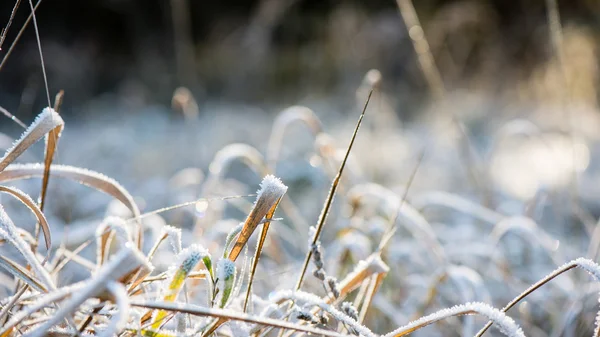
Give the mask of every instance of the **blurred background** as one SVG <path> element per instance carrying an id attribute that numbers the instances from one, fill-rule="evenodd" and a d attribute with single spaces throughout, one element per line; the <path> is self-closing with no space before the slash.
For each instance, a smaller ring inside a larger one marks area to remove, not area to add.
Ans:
<path id="1" fill-rule="evenodd" d="M 238 1 L 204 3 L 188 0 L 156 1 L 113 0 L 76 1 L 55 0 L 41 2 L 37 16 L 51 92 L 64 89 L 67 94 L 63 113 L 83 114 L 90 102 L 100 99 L 126 105 L 133 111 L 147 105 L 168 105 L 175 89 L 181 86 L 188 88 L 201 105 L 210 99 L 257 104 L 293 104 L 309 96 L 319 99 L 340 95 L 347 98 L 369 69 L 376 68 L 383 74 L 383 87 L 393 100 L 394 108 L 404 115 L 415 113 L 428 98 L 427 83 L 423 76 L 406 26 L 394 0 L 357 1 L 281 0 Z M 415 0 L 415 6 L 443 81 L 449 90 L 466 90 L 502 100 L 502 95 L 520 96 L 524 101 L 552 98 L 556 85 L 545 2 L 528 0 L 502 1 Z M 594 0 L 559 1 L 568 64 L 572 67 L 571 85 L 578 99 L 595 105 L 599 2 Z M 5 108 L 26 119 L 44 106 L 43 86 L 33 25 L 29 25 L 0 74 L 0 100 Z M 22 1 L 2 47 L 3 57 L 31 11 L 28 1 Z M 4 27 L 14 6 L 14 0 L 0 3 L 0 16 Z"/>
<path id="2" fill-rule="evenodd" d="M 357 215 L 349 211 L 345 193 L 355 185 L 373 181 L 402 196 L 410 183 L 409 201 L 429 222 L 452 264 L 472 267 L 484 288 L 442 289 L 438 300 L 426 304 L 438 308 L 469 300 L 486 300 L 501 308 L 518 291 L 569 259 L 584 256 L 597 260 L 600 249 L 600 233 L 596 221 L 600 215 L 600 132 L 599 89 L 600 0 L 561 0 L 556 12 L 549 11 L 550 0 L 418 0 L 412 9 L 408 0 L 297 0 L 223 1 L 43 0 L 36 11 L 51 98 L 60 90 L 66 91 L 61 113 L 66 123 L 56 162 L 90 168 L 117 179 L 136 196 L 143 212 L 193 199 L 206 192 L 205 178 L 217 175 L 220 161 L 235 152 L 228 144 L 246 143 L 268 158 L 273 145 L 279 150 L 276 162 L 268 165 L 290 188 L 288 192 L 307 223 L 313 224 L 370 87 L 376 87 L 341 190 L 342 199 L 332 217 L 333 226 L 323 239 L 336 242 L 340 252 L 365 238 L 343 237 L 356 216 L 377 234 L 384 222 L 378 212 Z M 388 262 L 396 268 L 387 282 L 389 296 L 376 298 L 377 312 L 392 312 L 387 318 L 371 317 L 373 323 L 392 328 L 422 309 L 431 275 L 440 270 L 427 259 L 431 249 L 403 229 L 395 240 Z M 34 26 L 29 24 L 0 70 L 0 105 L 28 125 L 47 103 Z M 597 302 L 590 283 L 580 293 L 575 277 L 542 294 L 559 298 L 550 306 L 521 307 L 528 336 L 582 335 L 591 331 Z M 114 205 L 106 209 L 107 197 L 52 180 L 47 213 L 59 235 L 69 226 L 72 240 L 85 237 L 101 215 L 119 214 Z M 264 172 L 228 162 L 229 169 L 211 195 L 234 195 L 254 192 Z M 309 107 L 319 119 L 311 128 L 291 127 L 285 109 L 295 104 Z M 28 1 L 22 0 L 0 51 L 4 58 L 31 11 Z M 207 205 L 191 210 L 164 214 L 162 221 L 190 228 L 206 215 Z M 4 150 L 21 134 L 22 128 L 0 114 L 0 149 Z M 5 28 L 16 1 L 0 1 L 0 25 Z M 21 158 L 21 162 L 38 162 L 44 157 L 42 143 Z M 487 274 L 495 253 L 506 257 L 506 264 Z M 291 282 L 294 276 L 288 264 L 276 274 Z M 509 234 L 508 243 L 499 241 L 513 227 L 526 234 Z M 354 247 L 357 261 L 369 250 Z M 454 331 L 474 332 L 453 321 Z M 20 187 L 37 192 L 39 181 Z M 568 303 L 570 315 L 561 315 Z"/>

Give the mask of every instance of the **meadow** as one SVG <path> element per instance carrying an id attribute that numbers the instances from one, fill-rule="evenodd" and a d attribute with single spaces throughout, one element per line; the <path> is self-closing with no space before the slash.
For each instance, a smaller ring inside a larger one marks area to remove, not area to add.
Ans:
<path id="1" fill-rule="evenodd" d="M 577 26 L 562 27 L 557 1 L 546 0 L 549 57 L 502 92 L 483 87 L 475 76 L 470 89 L 452 89 L 433 49 L 411 0 L 397 0 L 398 16 L 403 20 L 415 58 L 415 68 L 429 94 L 411 117 L 402 112 L 385 70 L 371 69 L 336 95 L 310 95 L 287 106 L 278 102 L 261 106 L 209 100 L 203 101 L 185 86 L 175 90 L 168 104 L 145 106 L 139 114 L 126 113 L 134 103 L 110 106 L 118 112 L 103 116 L 106 105 L 96 103 L 84 117 L 73 118 L 61 112 L 70 92 L 51 92 L 52 76 L 46 77 L 42 35 L 32 14 L 44 83 L 42 97 L 44 108 L 32 118 L 0 108 L 0 326 L 0 336 L 290 336 L 299 335 L 385 337 L 416 336 L 600 336 L 598 300 L 600 267 L 596 262 L 600 251 L 598 133 L 596 33 Z M 33 1 L 20 6 L 34 8 Z"/>

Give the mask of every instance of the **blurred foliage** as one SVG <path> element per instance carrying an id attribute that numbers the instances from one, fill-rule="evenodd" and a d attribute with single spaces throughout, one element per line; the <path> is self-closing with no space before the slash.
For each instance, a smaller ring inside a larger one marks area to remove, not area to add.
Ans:
<path id="1" fill-rule="evenodd" d="M 426 89 L 405 27 L 394 0 L 358 1 L 278 0 L 209 2 L 183 0 L 155 1 L 115 0 L 91 1 L 64 1 L 41 3 L 38 16 L 52 90 L 66 89 L 69 104 L 81 104 L 101 94 L 115 94 L 135 102 L 167 102 L 177 86 L 186 85 L 199 99 L 216 97 L 254 101 L 269 100 L 279 102 L 294 101 L 306 94 L 329 95 L 357 83 L 368 69 L 377 68 L 384 74 L 385 86 L 395 92 L 395 97 L 406 105 L 420 102 Z M 520 0 L 461 1 L 423 0 L 414 3 L 445 81 L 451 89 L 467 88 L 497 92 L 514 87 L 515 83 L 536 71 L 537 67 L 551 56 L 544 1 Z M 39 93 L 43 92 L 33 29 L 29 27 L 6 66 L 0 73 L 0 99 L 10 110 L 30 114 L 33 107 L 42 104 Z M 592 0 L 559 1 L 563 26 L 581 29 L 594 47 L 598 41 L 600 1 Z M 8 48 L 29 12 L 29 7 L 24 5 L 19 8 L 3 52 Z M 0 18 L 7 21 L 14 2 L 4 0 L 0 5 Z"/>

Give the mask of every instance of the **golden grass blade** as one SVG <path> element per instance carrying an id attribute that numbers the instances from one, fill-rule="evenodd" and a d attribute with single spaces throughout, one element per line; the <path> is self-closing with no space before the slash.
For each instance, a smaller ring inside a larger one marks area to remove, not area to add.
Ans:
<path id="1" fill-rule="evenodd" d="M 36 118 L 34 122 L 28 127 L 19 140 L 18 139 L 12 148 L 8 150 L 0 160 L 0 172 L 1 172 L 33 144 L 39 140 L 48 133 L 55 129 L 64 125 L 62 118 L 51 108 L 45 108 Z"/>
<path id="2" fill-rule="evenodd" d="M 264 178 L 261 184 L 261 188 L 258 193 L 259 197 L 256 203 L 257 206 L 262 198 L 271 200 L 271 196 L 267 194 L 273 194 L 276 199 L 264 217 L 265 221 L 253 260 L 246 294 L 244 302 L 243 311 L 246 312 L 248 302 L 252 289 L 252 284 L 257 266 L 268 232 L 271 220 L 279 203 L 283 197 L 287 190 L 287 186 L 283 185 L 281 181 L 273 176 L 268 175 Z M 243 235 L 246 224 L 244 224 L 240 237 Z"/>
<path id="3" fill-rule="evenodd" d="M 15 262 L 5 257 L 0 256 L 0 266 L 7 270 L 14 276 L 20 279 L 34 289 L 40 292 L 45 292 L 49 291 L 43 286 L 43 284 L 39 281 L 24 268 L 19 265 Z"/>
<path id="4" fill-rule="evenodd" d="M 60 124 L 49 132 L 47 134 L 45 138 L 44 166 L 44 171 L 42 179 L 42 187 L 40 197 L 40 209 L 43 210 L 44 209 L 45 201 L 50 174 L 50 167 L 54 158 L 55 153 L 57 149 L 59 139 L 63 130 L 64 124 Z M 62 96 L 63 92 L 61 90 L 56 96 L 54 112 L 58 115 L 58 110 L 62 102 Z"/>
<path id="5" fill-rule="evenodd" d="M 49 225 L 42 211 L 32 199 L 25 193 L 15 188 L 8 187 L 0 185 L 0 192 L 6 193 L 12 195 L 30 209 L 37 219 L 37 223 L 41 226 L 44 236 L 45 244 L 47 251 L 44 260 L 40 263 L 45 264 L 49 257 L 51 252 L 51 234 L 50 230 Z"/>
<path id="6" fill-rule="evenodd" d="M 381 275 L 385 276 L 388 272 L 389 268 L 381 259 L 381 255 L 377 252 L 370 255 L 366 260 L 359 262 L 356 268 L 343 279 L 339 283 L 340 296 L 336 299 L 336 303 L 342 300 L 350 293 L 356 289 L 366 280 L 376 275 Z M 323 300 L 327 303 L 333 302 L 333 298 L 329 297 Z"/>
<path id="7" fill-rule="evenodd" d="M 359 318 L 358 322 L 362 324 L 366 316 L 366 314 L 371 305 L 374 298 L 382 283 L 383 283 L 383 279 L 387 276 L 387 273 L 379 273 L 379 274 L 372 276 L 368 286 L 367 291 L 360 310 Z"/>
<path id="8" fill-rule="evenodd" d="M 257 199 L 253 208 L 248 216 L 236 241 L 228 255 L 228 259 L 232 261 L 236 260 L 257 226 L 261 223 L 263 218 L 266 220 L 258 243 L 256 252 L 254 257 L 244 304 L 244 312 L 246 311 L 252 284 L 261 251 L 262 251 L 271 219 L 277 207 L 287 190 L 287 186 L 283 185 L 279 179 L 271 175 L 267 175 L 261 183 L 261 188 L 257 193 Z M 228 320 L 224 318 L 220 318 L 214 322 L 210 326 L 202 335 L 207 336 L 212 333 Z"/>
<path id="9" fill-rule="evenodd" d="M 97 172 L 72 166 L 52 164 L 51 167 L 51 175 L 57 177 L 69 179 L 107 194 L 120 201 L 128 207 L 137 220 L 138 230 L 136 240 L 137 246 L 141 248 L 143 231 L 140 219 L 141 214 L 138 207 L 130 193 L 116 181 Z M 42 177 L 44 172 L 44 164 L 14 164 L 0 172 L 0 182 L 5 182 L 36 177 Z"/>
<path id="10" fill-rule="evenodd" d="M 197 316 L 204 316 L 220 318 L 228 320 L 234 320 L 242 322 L 251 323 L 289 330 L 314 334 L 318 336 L 337 337 L 348 337 L 348 335 L 340 334 L 336 332 L 320 329 L 268 318 L 257 317 L 252 315 L 237 313 L 227 310 L 212 308 L 208 308 L 195 305 L 179 303 L 151 302 L 145 301 L 131 301 L 130 306 L 139 307 L 184 313 Z"/>
<path id="11" fill-rule="evenodd" d="M 243 248 L 253 233 L 264 217 L 272 211 L 274 211 L 279 202 L 287 190 L 287 187 L 281 183 L 275 176 L 267 175 L 261 184 L 261 189 L 258 193 L 256 202 L 253 208 L 245 220 L 242 230 L 227 257 L 232 261 L 236 261 Z"/>
<path id="12" fill-rule="evenodd" d="M 326 220 L 338 186 L 345 166 L 363 119 L 368 105 L 373 92 L 371 89 L 368 96 L 354 131 L 345 155 L 343 160 L 339 168 L 338 172 L 333 181 L 319 218 L 315 234 L 312 241 L 313 245 L 317 242 Z M 299 278 L 295 287 L 298 291 L 302 286 L 305 274 L 312 255 L 312 251 L 308 249 Z"/>

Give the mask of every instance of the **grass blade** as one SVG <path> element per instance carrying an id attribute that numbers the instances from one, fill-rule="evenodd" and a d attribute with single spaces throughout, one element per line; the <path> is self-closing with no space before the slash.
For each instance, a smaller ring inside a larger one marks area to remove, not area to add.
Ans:
<path id="1" fill-rule="evenodd" d="M 107 194 L 120 201 L 127 206 L 137 220 L 138 230 L 136 241 L 138 247 L 141 247 L 142 241 L 142 227 L 140 219 L 141 214 L 138 207 L 130 193 L 116 181 L 97 172 L 81 168 L 70 166 L 52 164 L 50 173 L 52 176 L 69 179 Z M 0 182 L 5 182 L 36 177 L 42 177 L 44 173 L 44 164 L 14 164 L 0 172 Z"/>
<path id="2" fill-rule="evenodd" d="M 228 255 L 228 258 L 232 261 L 236 261 L 243 248 L 256 228 L 261 222 L 264 217 L 272 211 L 274 211 L 280 200 L 286 192 L 287 188 L 276 177 L 269 175 L 264 178 L 255 204 L 245 221 L 239 236 Z"/>
<path id="3" fill-rule="evenodd" d="M 318 336 L 335 337 L 348 337 L 348 335 L 340 334 L 336 332 L 320 329 L 268 318 L 258 317 L 252 315 L 237 313 L 227 310 L 212 308 L 208 308 L 190 304 L 186 305 L 179 303 L 156 302 L 142 301 L 131 301 L 131 306 L 185 313 L 197 316 L 206 316 L 257 324 L 267 326 L 289 330 L 314 334 Z"/>
<path id="4" fill-rule="evenodd" d="M 363 119 L 368 105 L 373 92 L 371 89 L 368 96 L 354 131 L 348 147 L 343 160 L 339 168 L 338 172 L 333 181 L 319 218 L 315 234 L 312 241 L 313 245 L 317 242 L 326 220 L 338 186 L 345 166 Z M 302 286 L 305 274 L 313 252 L 309 249 L 306 255 L 300 275 L 295 287 L 298 291 Z"/>
<path id="5" fill-rule="evenodd" d="M 0 172 L 1 172 L 33 144 L 39 140 L 44 136 L 55 129 L 60 127 L 61 129 L 64 122 L 60 116 L 51 108 L 45 108 L 36 118 L 34 122 L 28 127 L 19 140 L 16 141 L 12 148 L 8 150 L 0 160 Z"/>
<path id="6" fill-rule="evenodd" d="M 34 289 L 40 292 L 46 292 L 48 291 L 40 281 L 39 281 L 24 268 L 19 265 L 15 262 L 5 257 L 0 256 L 0 266 L 10 272 L 11 274 L 20 279 Z"/>
<path id="7" fill-rule="evenodd" d="M 501 312 L 506 312 L 513 307 L 530 294 L 558 276 L 569 270 L 579 267 L 585 270 L 592 275 L 593 275 L 596 281 L 600 281 L 600 266 L 592 261 L 584 258 L 580 258 L 569 262 L 558 268 L 531 286 L 516 297 L 503 308 Z M 489 322 L 477 333 L 476 337 L 481 337 L 493 323 Z"/>
<path id="8" fill-rule="evenodd" d="M 32 199 L 28 195 L 21 191 L 15 188 L 8 187 L 0 185 L 0 192 L 4 192 L 13 196 L 20 201 L 32 211 L 37 219 L 37 223 L 41 226 L 44 236 L 47 252 L 43 261 L 42 262 L 42 266 L 48 260 L 52 243 L 51 234 L 50 230 L 49 225 L 42 211 Z"/>
<path id="9" fill-rule="evenodd" d="M 246 294 L 243 307 L 243 311 L 246 312 L 249 298 L 251 293 L 253 281 L 259 258 L 263 248 L 267 235 L 271 220 L 279 203 L 283 197 L 287 190 L 287 186 L 283 185 L 281 181 L 273 176 L 269 175 L 263 179 L 261 186 L 261 190 L 257 191 L 259 196 L 267 198 L 266 194 L 270 193 L 275 194 L 276 198 L 275 204 L 273 203 L 265 216 L 265 221 L 253 260 Z M 243 227 L 242 232 L 243 234 Z"/>

